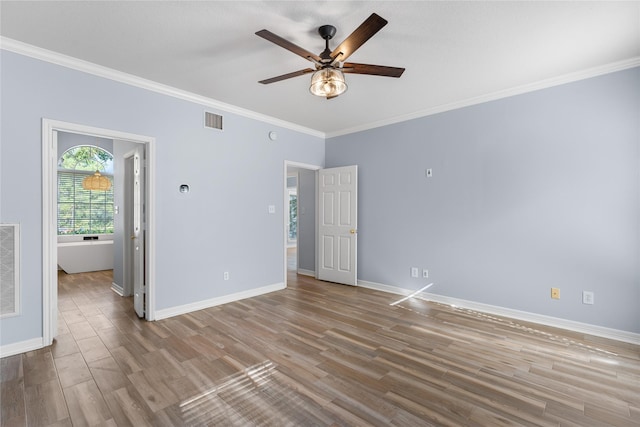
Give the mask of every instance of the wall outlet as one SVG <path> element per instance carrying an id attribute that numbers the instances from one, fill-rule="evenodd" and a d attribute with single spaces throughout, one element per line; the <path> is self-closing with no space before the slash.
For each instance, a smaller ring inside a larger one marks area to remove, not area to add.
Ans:
<path id="1" fill-rule="evenodd" d="M 411 277 L 414 278 L 418 278 L 419 276 L 419 272 L 418 268 L 414 267 L 412 267 L 411 270 Z"/>
<path id="2" fill-rule="evenodd" d="M 582 298 L 582 300 L 583 304 L 587 304 L 590 305 L 594 304 L 594 292 L 590 291 L 583 291 Z"/>
<path id="3" fill-rule="evenodd" d="M 429 277 L 429 273 L 428 269 L 423 269 L 422 272 L 422 276 L 423 278 L 427 278 Z"/>
<path id="4" fill-rule="evenodd" d="M 560 299 L 560 289 L 558 288 L 551 288 L 551 298 L 554 299 Z"/>
<path id="5" fill-rule="evenodd" d="M 229 272 L 224 272 L 223 275 L 223 279 L 226 280 L 224 281 L 229 280 L 230 276 Z"/>

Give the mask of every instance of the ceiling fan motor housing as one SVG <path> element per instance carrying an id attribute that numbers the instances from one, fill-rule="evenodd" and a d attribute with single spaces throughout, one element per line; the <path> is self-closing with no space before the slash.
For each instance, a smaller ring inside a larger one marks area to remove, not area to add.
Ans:
<path id="1" fill-rule="evenodd" d="M 325 48 L 323 52 L 319 55 L 323 63 L 332 62 L 331 53 L 329 49 L 329 40 L 332 39 L 336 32 L 336 28 L 331 25 L 323 25 L 318 28 L 318 32 L 325 41 Z"/>
<path id="2" fill-rule="evenodd" d="M 332 39 L 336 32 L 336 28 L 334 26 L 330 25 L 324 25 L 319 27 L 318 31 L 322 38 L 326 40 Z"/>

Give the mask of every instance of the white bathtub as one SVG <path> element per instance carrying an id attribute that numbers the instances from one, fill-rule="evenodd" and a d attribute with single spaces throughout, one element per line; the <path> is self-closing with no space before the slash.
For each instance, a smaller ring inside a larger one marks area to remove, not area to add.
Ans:
<path id="1" fill-rule="evenodd" d="M 92 240 L 84 241 L 82 236 L 59 236 L 58 241 L 58 266 L 68 274 L 93 271 L 109 270 L 114 268 L 114 256 L 113 239 L 112 235 L 99 235 L 97 240 Z"/>

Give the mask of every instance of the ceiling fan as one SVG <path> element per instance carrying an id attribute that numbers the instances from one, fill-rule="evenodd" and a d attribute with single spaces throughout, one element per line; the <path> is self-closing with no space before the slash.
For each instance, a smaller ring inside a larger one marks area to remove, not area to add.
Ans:
<path id="1" fill-rule="evenodd" d="M 343 62 L 389 22 L 373 12 L 352 34 L 351 34 L 338 46 L 332 52 L 329 48 L 329 42 L 336 33 L 336 28 L 331 25 L 324 25 L 319 27 L 318 32 L 325 41 L 325 50 L 318 55 L 312 53 L 277 35 L 265 29 L 259 31 L 255 34 L 308 60 L 315 64 L 315 69 L 307 68 L 282 75 L 259 81 L 259 83 L 268 84 L 310 73 L 313 73 L 310 89 L 312 94 L 330 99 L 338 96 L 346 91 L 347 87 L 343 73 L 362 74 L 393 77 L 399 78 L 406 69 L 395 67 Z"/>

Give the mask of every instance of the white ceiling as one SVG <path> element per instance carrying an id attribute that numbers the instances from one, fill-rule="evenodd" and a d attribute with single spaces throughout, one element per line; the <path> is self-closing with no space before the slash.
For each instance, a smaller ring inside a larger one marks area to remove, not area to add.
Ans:
<path id="1" fill-rule="evenodd" d="M 640 2 L 597 2 L 559 1 L 547 2 L 313 1 L 140 1 L 68 1 L 20 2 L 2 1 L 0 31 L 2 36 L 131 74 L 324 133 L 329 136 L 440 110 L 539 82 L 620 62 L 637 63 L 640 56 Z M 363 75 L 346 74 L 349 90 L 338 98 L 327 100 L 313 96 L 308 91 L 310 74 L 268 85 L 258 84 L 259 80 L 310 67 L 311 63 L 255 35 L 258 30 L 267 29 L 310 51 L 320 53 L 325 44 L 317 33 L 317 27 L 324 24 L 336 25 L 337 32 L 329 47 L 334 48 L 373 12 L 388 20 L 388 24 L 349 58 L 350 62 L 405 67 L 406 71 L 400 79 Z"/>

